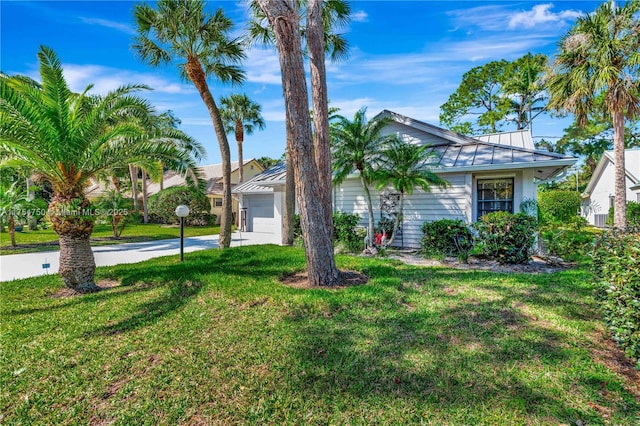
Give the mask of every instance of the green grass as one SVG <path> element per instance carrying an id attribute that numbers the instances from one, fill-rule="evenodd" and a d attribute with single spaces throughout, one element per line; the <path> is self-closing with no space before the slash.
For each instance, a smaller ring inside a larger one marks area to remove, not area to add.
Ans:
<path id="1" fill-rule="evenodd" d="M 62 287 L 58 277 L 47 276 L 1 284 L 2 351 L 0 364 L 0 424 L 110 424 L 123 425 L 226 424 L 488 424 L 528 425 L 549 424 L 639 424 L 638 384 L 608 368 L 600 355 L 608 347 L 603 338 L 604 328 L 596 313 L 588 274 L 581 270 L 539 275 L 509 274 L 408 266 L 393 260 L 337 257 L 341 269 L 361 271 L 371 277 L 369 284 L 337 290 L 288 288 L 278 282 L 280 276 L 304 269 L 304 253 L 300 249 L 274 246 L 253 246 L 191 253 L 182 264 L 175 256 L 129 265 L 97 269 L 97 278 L 121 284 L 96 294 L 66 298 L 54 297 Z"/>
<path id="2" fill-rule="evenodd" d="M 120 239 L 114 239 L 110 225 L 106 224 L 96 224 L 92 237 L 92 246 L 102 245 L 178 238 L 180 234 L 180 226 L 175 226 L 152 224 L 128 224 Z M 25 226 L 25 231 L 15 233 L 17 246 L 13 248 L 10 244 L 10 237 L 8 232 L 0 233 L 0 254 L 3 255 L 54 250 L 58 249 L 58 235 L 51 229 L 28 231 Z M 195 227 L 186 226 L 184 235 L 188 237 L 219 234 L 219 226 Z"/>

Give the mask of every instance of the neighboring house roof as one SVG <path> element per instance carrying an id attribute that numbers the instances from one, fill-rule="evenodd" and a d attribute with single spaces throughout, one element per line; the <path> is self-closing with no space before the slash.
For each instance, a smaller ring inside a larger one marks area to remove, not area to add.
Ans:
<path id="1" fill-rule="evenodd" d="M 385 109 L 375 117 L 388 117 L 396 123 L 410 127 L 433 137 L 429 143 L 429 152 L 433 154 L 433 161 L 430 165 L 438 173 L 452 173 L 470 171 L 499 170 L 534 168 L 534 175 L 537 179 L 546 180 L 556 176 L 577 161 L 575 157 L 534 149 L 530 131 L 524 130 L 472 137 L 467 136 L 404 116 Z M 233 193 L 271 193 L 274 186 L 285 185 L 286 171 L 284 163 L 279 164 L 257 175 L 252 179 L 234 189 Z"/>
<path id="2" fill-rule="evenodd" d="M 634 148 L 636 149 L 628 149 L 624 151 L 625 172 L 627 177 L 632 183 L 631 189 L 635 191 L 636 186 L 640 185 L 640 149 Z M 599 161 L 583 194 L 583 198 L 588 198 L 593 192 L 605 169 L 608 164 L 615 164 L 614 157 L 614 151 L 605 151 L 603 155 Z"/>
<path id="3" fill-rule="evenodd" d="M 236 186 L 232 191 L 234 193 L 253 194 L 262 193 L 269 193 L 273 192 L 273 187 L 284 185 L 286 181 L 286 166 L 284 162 L 280 162 L 270 168 L 258 174 L 251 179 L 243 183 Z"/>
<path id="4" fill-rule="evenodd" d="M 222 193 L 222 164 L 218 163 L 219 164 L 211 164 L 198 167 L 201 177 L 206 181 L 206 190 L 207 194 L 218 194 Z M 182 186 L 186 185 L 185 175 L 172 171 L 167 171 L 164 175 L 163 189 L 175 186 Z M 155 182 L 148 185 L 148 195 L 154 194 L 160 191 L 160 184 Z M 232 173 L 239 169 L 239 162 L 234 160 L 231 164 L 231 171 Z M 246 165 L 257 160 L 253 159 L 249 159 L 243 162 Z"/>

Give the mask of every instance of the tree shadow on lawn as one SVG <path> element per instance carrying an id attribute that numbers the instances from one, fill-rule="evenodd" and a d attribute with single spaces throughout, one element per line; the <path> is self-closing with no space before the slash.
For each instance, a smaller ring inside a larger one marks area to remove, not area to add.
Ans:
<path id="1" fill-rule="evenodd" d="M 583 371 L 592 367 L 576 349 L 572 340 L 556 324 L 536 318 L 523 309 L 526 304 L 547 307 L 566 321 L 585 321 L 585 313 L 566 308 L 572 303 L 571 293 L 584 297 L 589 290 L 584 286 L 568 290 L 569 297 L 558 299 L 559 286 L 564 279 L 551 275 L 536 278 L 525 275 L 502 277 L 486 272 L 453 271 L 445 269 L 423 269 L 417 275 L 415 269 L 382 267 L 368 268 L 376 293 L 369 291 L 347 307 L 331 294 L 325 296 L 325 311 L 319 312 L 311 305 L 291 313 L 287 320 L 295 328 L 292 334 L 296 372 L 293 368 L 286 376 L 290 390 L 335 406 L 335 400 L 347 400 L 346 404 L 365 404 L 381 399 L 388 404 L 413 405 L 416 422 L 428 418 L 430 410 L 468 415 L 463 422 L 486 421 L 485 415 L 493 409 L 508 413 L 523 422 L 546 423 L 602 422 L 603 418 L 589 405 L 574 402 L 588 400 L 591 395 L 602 398 L 601 381 L 584 380 L 592 373 Z M 608 415 L 629 418 L 640 406 L 628 405 L 612 392 L 601 404 L 607 405 Z M 484 295 L 472 295 L 475 284 Z"/>
<path id="2" fill-rule="evenodd" d="M 254 246 L 240 248 L 235 248 L 222 251 L 214 250 L 190 253 L 184 262 L 180 262 L 173 256 L 135 264 L 121 265 L 99 272 L 102 277 L 119 280 L 122 286 L 130 287 L 132 292 L 143 292 L 162 286 L 168 289 L 158 298 L 138 304 L 131 312 L 130 316 L 107 325 L 103 325 L 85 334 L 89 336 L 118 334 L 156 323 L 162 317 L 181 308 L 200 293 L 204 287 L 219 286 L 228 288 L 235 283 L 232 278 L 264 280 L 270 278 L 274 279 L 283 273 L 283 268 L 296 268 L 295 256 L 286 250 L 275 249 L 265 258 L 264 249 L 260 250 Z M 87 296 L 87 301 L 92 297 L 97 300 L 126 295 L 128 291 L 115 292 L 117 288 Z M 250 288 L 239 285 L 231 289 L 241 297 L 251 296 Z"/>

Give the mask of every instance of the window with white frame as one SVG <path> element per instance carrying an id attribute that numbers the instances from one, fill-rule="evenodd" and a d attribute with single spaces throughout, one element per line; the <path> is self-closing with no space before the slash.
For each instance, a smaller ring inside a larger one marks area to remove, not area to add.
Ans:
<path id="1" fill-rule="evenodd" d="M 488 213 L 499 211 L 505 211 L 513 214 L 514 188 L 514 178 L 501 178 L 499 179 L 478 179 L 477 184 L 477 198 L 478 202 L 477 209 L 477 217 L 479 218 Z"/>
<path id="2" fill-rule="evenodd" d="M 214 198 L 214 206 L 217 207 L 222 207 L 222 198 Z"/>

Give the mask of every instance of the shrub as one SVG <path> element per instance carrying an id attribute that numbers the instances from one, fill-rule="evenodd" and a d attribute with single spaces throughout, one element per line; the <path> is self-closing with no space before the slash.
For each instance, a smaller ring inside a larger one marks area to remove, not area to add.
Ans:
<path id="1" fill-rule="evenodd" d="M 459 256 L 466 257 L 465 255 L 471 248 L 473 244 L 473 237 L 466 223 L 459 219 L 454 220 L 446 219 L 443 219 L 432 222 L 425 222 L 421 228 L 424 234 L 422 241 L 421 250 L 424 256 Z"/>
<path id="2" fill-rule="evenodd" d="M 364 236 L 358 233 L 357 228 L 360 219 L 359 215 L 340 212 L 334 212 L 333 216 L 334 238 L 334 244 L 342 243 L 349 252 L 361 252 L 364 248 Z"/>
<path id="3" fill-rule="evenodd" d="M 640 227 L 640 202 L 628 201 L 627 204 L 626 211 L 627 227 Z M 608 213 L 607 222 L 609 226 L 613 226 L 613 219 L 614 211 L 613 206 L 611 206 Z"/>
<path id="4" fill-rule="evenodd" d="M 569 223 L 578 217 L 578 213 L 580 209 L 581 199 L 580 195 L 577 191 L 561 190 L 555 190 L 551 191 L 546 191 L 538 193 L 538 198 L 539 218 L 542 223 Z"/>
<path id="5" fill-rule="evenodd" d="M 603 233 L 596 241 L 593 257 L 593 268 L 594 276 L 597 287 L 596 295 L 605 319 L 615 340 L 625 352 L 627 356 L 636 363 L 636 367 L 640 369 L 640 267 L 640 227 L 625 232 L 613 231 Z"/>
<path id="6" fill-rule="evenodd" d="M 535 232 L 537 224 L 536 218 L 523 213 L 493 212 L 483 216 L 474 225 L 479 234 L 478 238 L 479 252 L 504 264 L 510 264 L 527 263 L 530 259 L 535 238 Z"/>
<path id="7" fill-rule="evenodd" d="M 178 205 L 183 204 L 188 206 L 190 211 L 189 215 L 185 219 L 185 224 L 192 226 L 202 226 L 211 225 L 215 223 L 216 216 L 209 213 L 210 207 L 209 201 L 206 195 L 200 190 L 193 188 L 178 186 L 165 189 L 149 197 L 148 205 L 149 213 L 149 220 L 151 223 L 172 224 L 179 224 L 179 219 L 175 213 L 175 209 Z"/>
<path id="8" fill-rule="evenodd" d="M 593 245 L 595 238 L 593 231 L 589 228 L 576 229 L 555 227 L 551 227 L 542 231 L 541 234 L 546 250 L 549 254 L 560 257 L 565 260 L 570 261 L 577 261 L 582 259 L 593 251 Z"/>

